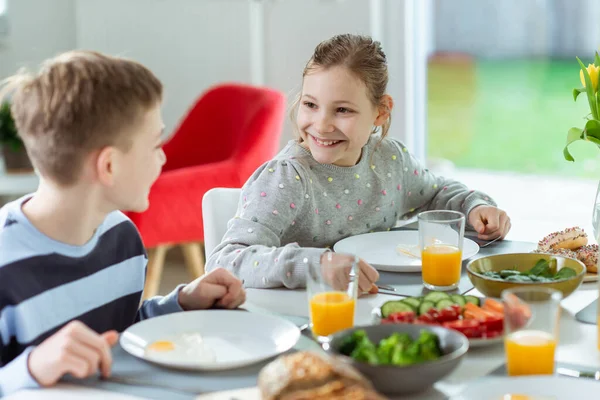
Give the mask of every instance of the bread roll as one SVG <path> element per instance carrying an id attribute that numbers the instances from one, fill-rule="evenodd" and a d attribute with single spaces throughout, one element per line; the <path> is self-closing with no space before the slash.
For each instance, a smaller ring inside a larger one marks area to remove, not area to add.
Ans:
<path id="1" fill-rule="evenodd" d="M 336 361 L 333 357 L 312 352 L 298 352 L 293 354 L 279 357 L 264 367 L 259 374 L 258 385 L 263 399 L 268 400 L 378 400 L 385 398 L 374 391 L 370 382 L 351 366 L 341 361 Z"/>

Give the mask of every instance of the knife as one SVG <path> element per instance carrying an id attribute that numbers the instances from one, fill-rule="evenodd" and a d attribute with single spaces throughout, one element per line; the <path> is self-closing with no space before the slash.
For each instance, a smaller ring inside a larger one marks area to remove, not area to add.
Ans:
<path id="1" fill-rule="evenodd" d="M 580 378 L 585 378 L 597 380 L 600 380 L 600 371 L 581 371 L 569 368 L 562 367 L 558 367 L 556 370 L 557 374 L 565 376 Z"/>

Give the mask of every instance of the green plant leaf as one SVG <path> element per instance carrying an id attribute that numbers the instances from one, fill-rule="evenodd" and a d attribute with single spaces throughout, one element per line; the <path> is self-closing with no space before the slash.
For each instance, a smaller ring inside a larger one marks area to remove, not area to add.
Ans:
<path id="1" fill-rule="evenodd" d="M 567 137 L 567 142 L 563 150 L 563 153 L 565 160 L 574 162 L 575 160 L 570 153 L 568 149 L 568 146 L 572 143 L 578 140 L 582 140 L 583 138 L 583 130 L 575 127 L 569 129 Z"/>
<path id="2" fill-rule="evenodd" d="M 596 112 L 597 115 L 600 116 L 600 93 L 597 91 L 595 94 Z M 600 74 L 600 69 L 599 71 L 599 76 Z M 598 78 L 600 79 L 600 75 Z M 600 81 L 600 80 L 598 81 L 599 83 Z"/>
<path id="3" fill-rule="evenodd" d="M 598 119 L 598 114 L 596 104 L 596 100 L 593 87 L 591 81 L 588 71 L 584 65 L 578 57 L 576 57 L 584 76 L 585 86 L 586 90 L 591 113 L 594 119 Z"/>
<path id="4" fill-rule="evenodd" d="M 594 63 L 596 66 L 600 66 L 600 57 L 597 51 L 595 53 L 595 59 Z"/>
<path id="5" fill-rule="evenodd" d="M 577 89 L 573 89 L 573 96 L 575 102 L 579 94 L 586 92 L 586 88 L 575 88 Z"/>

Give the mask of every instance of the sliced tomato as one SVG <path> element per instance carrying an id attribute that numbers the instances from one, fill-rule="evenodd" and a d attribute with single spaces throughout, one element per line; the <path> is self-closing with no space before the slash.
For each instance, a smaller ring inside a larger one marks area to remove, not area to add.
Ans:
<path id="1" fill-rule="evenodd" d="M 411 311 L 406 311 L 402 312 L 396 312 L 389 315 L 388 318 L 389 319 L 394 322 L 404 322 L 409 323 L 414 321 L 415 317 L 415 313 Z"/>
<path id="2" fill-rule="evenodd" d="M 442 309 L 439 314 L 437 321 L 442 322 L 454 321 L 458 319 L 460 314 L 460 313 L 455 311 L 453 308 L 449 307 L 448 308 Z"/>
<path id="3" fill-rule="evenodd" d="M 459 320 L 442 323 L 444 327 L 458 331 L 462 333 L 469 338 L 476 338 L 481 337 L 482 333 L 482 327 L 478 320 L 471 319 L 462 319 L 464 320 Z"/>
<path id="4" fill-rule="evenodd" d="M 489 332 L 498 331 L 503 331 L 504 319 L 501 317 L 496 316 L 492 317 L 488 317 L 481 321 L 480 322 L 484 327 L 485 325 L 485 330 Z"/>
<path id="5" fill-rule="evenodd" d="M 449 307 L 452 308 L 459 316 L 461 315 L 463 310 L 461 306 L 457 304 L 454 304 Z"/>
<path id="6" fill-rule="evenodd" d="M 415 323 L 428 324 L 438 324 L 435 318 L 429 314 L 427 313 L 420 316 L 414 321 Z"/>
<path id="7" fill-rule="evenodd" d="M 432 317 L 435 320 L 437 320 L 440 314 L 440 312 L 438 309 L 434 308 L 430 308 L 424 315 L 428 315 Z"/>

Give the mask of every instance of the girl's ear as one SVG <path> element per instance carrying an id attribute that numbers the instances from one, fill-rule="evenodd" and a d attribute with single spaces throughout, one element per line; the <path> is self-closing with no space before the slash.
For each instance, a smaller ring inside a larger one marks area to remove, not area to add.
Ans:
<path id="1" fill-rule="evenodd" d="M 381 99 L 378 108 L 378 114 L 373 125 L 378 126 L 382 126 L 389 118 L 391 114 L 391 109 L 392 111 L 394 103 L 391 95 L 385 94 Z"/>

